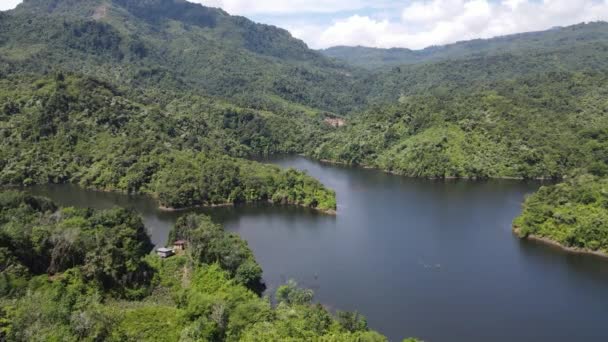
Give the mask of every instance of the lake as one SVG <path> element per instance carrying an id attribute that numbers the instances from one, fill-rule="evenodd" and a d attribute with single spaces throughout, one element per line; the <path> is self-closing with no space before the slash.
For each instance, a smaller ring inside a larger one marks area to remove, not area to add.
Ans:
<path id="1" fill-rule="evenodd" d="M 338 199 L 338 216 L 328 216 L 307 209 L 261 206 L 197 210 L 206 213 L 247 240 L 264 270 L 264 277 L 270 292 L 290 278 L 315 291 L 316 300 L 335 310 L 357 310 L 367 317 L 370 326 L 398 342 L 404 337 L 416 336 L 428 342 L 515 341 L 608 341 L 608 261 L 593 256 L 568 254 L 556 248 L 529 241 L 520 241 L 511 233 L 511 222 L 518 214 L 525 196 L 538 188 L 540 183 L 501 180 L 485 181 L 437 181 L 412 179 L 386 174 L 378 171 L 326 165 L 299 157 L 284 157 L 269 161 L 278 165 L 305 170 L 336 191 Z M 48 196 L 62 205 L 108 208 L 115 206 L 133 207 L 141 213 L 156 245 L 163 245 L 172 224 L 182 213 L 159 212 L 150 198 L 83 190 L 73 185 L 36 187 L 29 191 Z"/>

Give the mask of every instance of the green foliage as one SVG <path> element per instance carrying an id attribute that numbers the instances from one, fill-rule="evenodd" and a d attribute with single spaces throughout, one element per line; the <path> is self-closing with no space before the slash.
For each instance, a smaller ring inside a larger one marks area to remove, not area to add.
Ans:
<path id="1" fill-rule="evenodd" d="M 191 214 L 180 217 L 171 231 L 169 237 L 170 243 L 179 240 L 187 241 L 187 252 L 195 261 L 207 264 L 218 264 L 233 277 L 238 284 L 244 285 L 254 291 L 262 289 L 261 281 L 262 269 L 256 261 L 252 252 L 245 241 L 235 234 L 225 232 L 221 226 L 213 223 L 208 216 Z"/>
<path id="2" fill-rule="evenodd" d="M 55 77 L 11 79 L 0 83 L 0 104 L 6 103 L 8 113 L 0 115 L 0 130 L 3 161 L 0 165 L 0 184 L 28 185 L 38 183 L 54 183 L 71 182 L 96 189 L 150 194 L 157 197 L 162 206 L 172 208 L 272 201 L 276 203 L 297 205 L 326 210 L 336 209 L 335 194 L 304 173 L 292 170 L 284 171 L 279 168 L 231 157 L 225 154 L 241 156 L 252 149 L 261 153 L 271 151 L 273 143 L 259 143 L 257 129 L 265 130 L 266 125 L 261 113 L 211 107 L 207 118 L 187 114 L 181 111 L 182 106 L 208 106 L 202 99 L 193 97 L 161 107 L 135 102 L 104 82 L 58 73 Z M 247 133 L 241 132 L 241 115 L 261 125 Z M 232 136 L 249 137 L 241 143 L 233 140 Z M 224 118 L 214 115 L 219 111 Z M 12 110 L 13 106 L 18 106 L 18 111 Z"/>
<path id="3" fill-rule="evenodd" d="M 237 236 L 226 232 L 205 216 L 187 215 L 178 220 L 169 239 L 187 239 L 187 254 L 162 259 L 150 253 L 150 242 L 139 217 L 124 209 L 99 211 L 73 208 L 59 208 L 47 199 L 12 191 L 0 192 L 0 328 L 0 339 L 11 341 L 232 341 L 288 340 L 295 341 L 387 341 L 384 337 L 367 329 L 364 318 L 356 314 L 340 313 L 337 319 L 319 304 L 312 304 L 312 291 L 297 288 L 295 282 L 290 282 L 277 292 L 277 298 L 284 298 L 275 308 L 268 298 L 261 298 L 257 292 L 262 272 L 246 243 Z"/>
<path id="4" fill-rule="evenodd" d="M 375 107 L 353 118 L 348 126 L 329 134 L 311 154 L 316 157 L 351 164 L 366 165 L 409 176 L 436 178 L 453 177 L 476 178 L 501 177 L 530 178 L 561 178 L 576 168 L 585 168 L 599 175 L 604 174 L 607 168 L 606 161 L 608 121 L 605 114 L 608 110 L 605 100 L 607 74 L 603 72 L 576 73 L 564 72 L 542 74 L 493 83 L 491 90 L 484 87 L 470 86 L 447 93 L 431 93 L 424 95 L 403 96 L 399 104 Z"/>
<path id="5" fill-rule="evenodd" d="M 69 182 L 101 190 L 149 194 L 167 209 L 260 202 L 305 206 L 327 211 L 336 210 L 335 194 L 304 173 L 239 159 L 245 157 L 282 153 L 305 153 L 321 159 L 370 166 L 409 176 L 438 178 L 470 177 L 560 178 L 573 172 L 592 173 L 543 190 L 528 199 L 522 216 L 515 221 L 521 235 L 539 235 L 573 247 L 607 252 L 605 189 L 608 172 L 607 86 L 608 54 L 605 22 L 581 25 L 544 32 L 462 43 L 415 52 L 403 50 L 337 49 L 331 50 L 367 67 L 390 66 L 376 72 L 350 67 L 312 51 L 286 31 L 181 0 L 27 0 L 15 10 L 0 14 L 0 185 L 25 185 Z M 170 240 L 188 239 L 190 254 L 162 261 L 148 254 L 152 247 L 139 217 L 123 209 L 100 211 L 57 207 L 48 200 L 7 191 L 0 198 L 0 339 L 19 341 L 144 340 L 285 341 L 385 341 L 384 337 L 367 329 L 367 321 L 356 313 L 339 313 L 336 319 L 322 306 L 312 304 L 313 293 L 290 282 L 277 290 L 277 307 L 256 295 L 262 272 L 245 242 L 202 216 L 186 216 L 175 226 Z M 332 130 L 323 123 L 324 117 L 345 116 L 348 126 Z"/>
<path id="6" fill-rule="evenodd" d="M 53 275 L 77 268 L 84 278 L 106 290 L 119 290 L 118 295 L 130 297 L 141 296 L 152 273 L 142 259 L 151 251 L 152 246 L 141 219 L 134 212 L 123 209 L 116 209 L 96 212 L 91 210 L 70 208 L 59 209 L 47 199 L 10 191 L 0 193 L 0 257 L 6 262 L 0 269 L 0 288 L 3 295 L 15 295 L 22 292 L 24 282 L 32 275 L 48 274 Z"/>
<path id="7" fill-rule="evenodd" d="M 176 88 L 181 91 L 195 89 L 203 93 L 269 109 L 274 109 L 294 104 L 326 110 L 343 112 L 354 107 L 349 91 L 354 85 L 353 70 L 310 49 L 301 41 L 293 38 L 287 31 L 273 26 L 257 24 L 243 17 L 231 16 L 224 11 L 184 1 L 164 0 L 115 0 L 111 1 L 95 0 L 76 1 L 70 0 L 32 0 L 2 16 L 0 35 L 0 56 L 5 58 L 19 70 L 39 72 L 56 68 L 81 73 L 115 83 L 151 87 L 162 91 Z"/>
<path id="8" fill-rule="evenodd" d="M 279 287 L 276 292 L 276 298 L 279 303 L 284 303 L 288 305 L 305 305 L 311 303 L 314 295 L 313 291 L 308 289 L 299 289 L 297 283 L 293 280 L 289 280 L 286 284 Z"/>
<path id="9" fill-rule="evenodd" d="M 121 314 L 121 318 L 120 322 L 112 331 L 111 340 L 118 341 L 175 341 L 179 340 L 183 326 L 180 320 L 182 311 L 174 307 L 167 307 L 159 305 L 144 305 L 144 306 L 128 310 Z"/>
<path id="10" fill-rule="evenodd" d="M 522 215 L 515 219 L 514 225 L 519 235 L 524 238 L 530 235 L 546 238 L 557 242 L 564 246 L 591 251 L 608 252 L 608 179 L 587 175 L 582 175 L 557 185 L 543 187 L 536 193 L 526 199 Z"/>
<path id="11" fill-rule="evenodd" d="M 607 76 L 605 23 L 592 23 L 536 33 L 459 43 L 443 47 L 433 47 L 422 51 L 337 48 L 325 52 L 358 64 L 364 58 L 370 61 L 371 66 L 394 66 L 375 72 L 368 82 L 374 83 L 367 100 L 381 104 L 398 100 L 398 104 L 378 105 L 352 117 L 347 127 L 328 134 L 311 155 L 319 158 L 350 164 L 366 165 L 409 176 L 436 178 L 455 177 L 478 178 L 499 177 L 560 179 L 572 174 L 589 173 L 593 175 L 576 177 L 556 186 L 544 187 L 526 201 L 523 214 L 514 222 L 521 237 L 533 235 L 555 241 L 566 247 L 606 252 L 606 208 L 600 195 L 608 170 L 606 81 Z"/>
<path id="12" fill-rule="evenodd" d="M 486 58 L 502 54 L 523 55 L 529 55 L 542 51 L 559 49 L 566 45 L 584 46 L 591 42 L 605 42 L 607 38 L 604 22 L 598 22 L 557 28 L 539 32 L 522 33 L 489 39 L 478 39 L 441 46 L 433 46 L 420 50 L 412 50 L 404 48 L 398 48 L 382 49 L 378 48 L 341 46 L 329 48 L 321 51 L 326 56 L 339 59 L 359 67 L 371 69 L 403 66 L 405 65 L 478 57 Z"/>
<path id="13" fill-rule="evenodd" d="M 14 301 L 13 309 L 8 312 L 8 320 L 10 324 L 10 330 L 8 334 L 8 340 L 15 341 L 47 341 L 51 340 L 76 341 L 87 336 L 95 336 L 102 339 L 107 336 L 108 330 L 103 326 L 112 319 L 99 313 L 100 307 L 100 297 L 97 288 L 86 282 L 84 277 L 78 269 L 72 269 L 57 277 L 52 281 L 46 280 L 47 276 L 41 276 L 31 280 L 30 285 L 31 289 L 28 293 Z"/>
<path id="14" fill-rule="evenodd" d="M 350 332 L 364 331 L 368 330 L 368 326 L 365 317 L 356 312 L 349 312 L 337 311 L 337 319 L 340 325 L 346 330 Z"/>

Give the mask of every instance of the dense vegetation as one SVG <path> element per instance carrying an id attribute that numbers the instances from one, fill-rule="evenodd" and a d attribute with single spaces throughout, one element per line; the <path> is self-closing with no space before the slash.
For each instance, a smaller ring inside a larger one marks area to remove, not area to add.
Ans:
<path id="1" fill-rule="evenodd" d="M 27 0 L 15 10 L 0 14 L 0 64 L 5 64 L 7 70 L 18 70 L 38 73 L 57 68 L 85 74 L 114 83 L 165 91 L 169 89 L 196 90 L 206 94 L 229 99 L 233 102 L 275 111 L 322 110 L 345 112 L 357 106 L 353 101 L 354 81 L 351 68 L 330 60 L 319 53 L 307 48 L 304 43 L 291 37 L 287 31 L 271 26 L 256 24 L 243 17 L 230 16 L 222 10 L 205 7 L 185 1 L 167 0 L 60 0 Z"/>
<path id="2" fill-rule="evenodd" d="M 169 236 L 169 240 L 170 244 L 178 240 L 182 240 L 187 242 L 189 253 L 193 259 L 203 263 L 209 264 L 216 263 L 229 273 L 229 274 L 238 283 L 246 286 L 253 290 L 264 288 L 261 286 L 262 270 L 257 263 L 251 251 L 244 240 L 240 239 L 239 235 L 224 232 L 222 227 L 212 222 L 208 217 L 192 214 L 179 218 Z"/>
<path id="3" fill-rule="evenodd" d="M 69 182 L 101 190 L 150 194 L 168 208 L 260 202 L 297 205 L 331 211 L 336 208 L 335 194 L 302 172 L 264 165 L 242 158 L 281 153 L 301 153 L 335 162 L 370 166 L 413 177 L 472 177 L 560 178 L 573 174 L 580 175 L 557 186 L 544 188 L 527 200 L 522 217 L 515 221 L 521 235 L 543 236 L 572 247 L 606 251 L 604 190 L 608 164 L 608 23 L 592 23 L 535 33 L 461 43 L 419 51 L 339 48 L 316 53 L 281 29 L 180 0 L 27 0 L 15 10 L 0 13 L 0 185 L 25 185 Z M 339 313 L 333 318 L 323 307 L 311 304 L 312 293 L 289 283 L 277 290 L 277 307 L 259 296 L 262 272 L 246 244 L 205 217 L 189 215 L 179 220 L 169 238 L 189 241 L 188 254 L 163 261 L 149 255 L 152 246 L 136 213 L 124 210 L 97 211 L 58 207 L 44 199 L 9 192 L 0 195 L 0 340 L 147 340 L 160 338 L 171 340 L 270 340 L 371 341 L 382 340 L 357 313 Z M 347 126 L 334 129 L 322 120 L 339 117 L 345 119 Z"/>
<path id="4" fill-rule="evenodd" d="M 535 194 L 527 198 L 522 215 L 514 221 L 515 231 L 523 238 L 531 236 L 546 238 L 557 242 L 564 246 L 589 251 L 608 253 L 608 179 L 587 175 L 582 175 L 571 179 L 563 183 L 553 186 L 543 187 Z"/>
<path id="5" fill-rule="evenodd" d="M 370 85 L 367 102 L 376 104 L 349 119 L 348 126 L 327 134 L 311 154 L 318 158 L 348 164 L 371 166 L 407 176 L 437 178 L 455 177 L 478 178 L 499 177 L 561 179 L 567 176 L 574 176 L 562 184 L 544 187 L 525 202 L 523 215 L 514 222 L 521 237 L 532 235 L 549 239 L 571 248 L 606 252 L 606 208 L 602 194 L 608 172 L 608 104 L 605 99 L 608 91 L 607 23 L 590 23 L 535 33 L 528 33 L 487 40 L 477 40 L 416 51 L 404 49 L 379 49 L 339 47 L 323 51 L 326 55 L 341 59 L 353 65 L 379 70 L 367 78 Z"/>
<path id="6" fill-rule="evenodd" d="M 259 279 L 261 271 L 245 242 L 201 216 L 186 216 L 177 223 L 172 233 L 173 238 L 187 234 L 189 245 L 186 254 L 163 260 L 149 253 L 152 247 L 141 220 L 135 213 L 122 209 L 99 211 L 87 209 L 59 208 L 49 200 L 16 192 L 1 192 L 0 201 L 0 340 L 17 341 L 202 341 L 275 341 L 282 340 L 305 341 L 385 341 L 384 337 L 368 329 L 365 319 L 356 313 L 338 312 L 335 318 L 321 305 L 312 303 L 313 292 L 299 288 L 292 281 L 278 289 L 274 306 L 268 298 L 261 298 L 247 287 Z"/>
<path id="7" fill-rule="evenodd" d="M 330 134 L 315 152 L 316 157 L 352 164 L 363 164 L 410 176 L 423 177 L 478 177 L 559 178 L 580 167 L 599 175 L 605 175 L 608 169 L 608 120 L 608 105 L 605 100 L 608 90 L 608 75 L 605 71 L 581 73 L 554 72 L 506 81 L 495 82 L 491 87 L 479 86 L 441 94 L 404 96 L 399 104 L 374 108 L 352 119 L 348 126 Z"/>
<path id="8" fill-rule="evenodd" d="M 423 63 L 473 58 L 485 58 L 507 54 L 519 56 L 528 56 L 550 50 L 560 49 L 566 46 L 583 46 L 592 43 L 605 43 L 608 38 L 608 33 L 604 23 L 597 23 L 583 24 L 564 27 L 557 27 L 546 31 L 523 33 L 488 39 L 477 39 L 440 46 L 431 46 L 421 50 L 413 50 L 405 48 L 397 48 L 383 49 L 379 48 L 339 46 L 321 50 L 324 55 L 341 60 L 354 66 L 371 69 L 394 67 Z"/>
<path id="9" fill-rule="evenodd" d="M 417 51 L 402 49 L 379 49 L 339 47 L 323 51 L 326 55 L 339 58 L 354 65 L 382 69 L 368 79 L 373 84 L 367 101 L 379 104 L 351 118 L 348 127 L 329 133 L 312 154 L 317 158 L 350 164 L 366 165 L 409 176 L 437 178 L 452 177 L 486 178 L 492 177 L 539 178 L 560 179 L 565 176 L 575 175 L 561 184 L 545 187 L 525 201 L 523 214 L 513 222 L 520 237 L 534 236 L 548 239 L 570 248 L 607 253 L 608 247 L 606 226 L 608 214 L 604 193 L 608 174 L 608 104 L 606 100 L 608 79 L 606 23 L 593 23 L 535 33 L 517 35 L 488 40 L 477 40 Z"/>
<path id="10" fill-rule="evenodd" d="M 0 197 L 0 243 L 2 271 L 0 289 L 1 296 L 25 295 L 30 277 L 42 274 L 55 275 L 64 273 L 70 269 L 105 291 L 117 291 L 114 295 L 129 298 L 139 298 L 144 292 L 145 283 L 150 281 L 152 273 L 149 267 L 143 262 L 143 258 L 153 249 L 140 218 L 133 212 L 121 209 L 98 212 L 86 209 L 66 208 L 60 209 L 48 199 L 30 196 L 15 192 L 1 192 Z"/>
<path id="11" fill-rule="evenodd" d="M 150 103 L 142 104 L 131 99 L 112 86 L 92 79 L 60 74 L 40 78 L 26 77 L 0 80 L 0 129 L 1 141 L 0 184 L 17 185 L 70 182 L 102 190 L 114 190 L 132 193 L 148 193 L 158 198 L 162 206 L 174 208 L 265 201 L 306 206 L 326 210 L 336 209 L 335 195 L 315 180 L 300 172 L 293 170 L 282 171 L 278 168 L 231 157 L 243 155 L 251 151 L 264 152 L 276 145 L 266 139 L 264 131 L 279 130 L 271 117 L 267 119 L 262 113 L 211 103 L 195 97 L 178 98 L 167 104 Z M 281 135 L 268 133 L 272 138 Z"/>
<path id="12" fill-rule="evenodd" d="M 47 72 L 57 68 L 91 76 L 120 89 L 122 97 L 155 109 L 162 116 L 154 118 L 171 137 L 157 140 L 176 149 L 214 150 L 218 153 L 239 157 L 260 153 L 305 153 L 319 158 L 354 164 L 364 164 L 412 176 L 437 177 L 559 177 L 572 168 L 586 164 L 593 157 L 585 151 L 579 157 L 572 141 L 580 136 L 585 120 L 600 118 L 603 75 L 608 68 L 607 23 L 582 24 L 560 29 L 436 47 L 417 52 L 421 56 L 439 56 L 417 62 L 372 72 L 342 65 L 312 51 L 280 29 L 252 23 L 219 10 L 174 0 L 57 1 L 28 0 L 16 10 L 1 16 L 0 56 L 6 75 Z M 233 198 L 225 191 L 213 200 L 205 197 L 182 202 L 194 186 L 190 182 L 182 192 L 165 200 L 168 205 L 188 206 L 194 204 L 232 202 Z M 334 132 L 322 123 L 322 119 L 364 108 L 370 104 L 374 105 L 349 118 L 347 128 Z M 261 194 L 261 199 L 273 197 L 277 189 Z M 308 203 L 327 202 L 306 195 Z M 166 184 L 172 180 L 165 178 L 155 184 Z M 9 103 L 7 109 L 15 111 L 15 104 Z M 24 16 L 36 16 L 37 20 L 26 20 Z M 586 110 L 581 119 L 578 110 Z M 151 110 L 142 115 L 149 119 Z M 43 26 L 45 35 L 37 34 Z M 152 193 L 166 193 L 157 188 Z"/>
<path id="13" fill-rule="evenodd" d="M 318 101 L 328 92 L 304 95 L 298 92 L 320 90 L 305 83 L 321 81 L 313 75 L 327 75 L 336 67 L 335 75 L 344 75 L 343 69 L 289 36 L 286 31 L 253 23 L 243 18 L 233 17 L 222 11 L 180 1 L 165 0 L 67 1 L 27 0 L 14 11 L 0 13 L 0 109 L 0 132 L 3 138 L 0 162 L 0 185 L 71 182 L 98 189 L 150 194 L 158 198 L 162 206 L 171 208 L 267 201 L 331 210 L 336 207 L 334 194 L 306 175 L 235 158 L 261 154 L 302 152 L 315 141 L 312 137 L 327 129 L 322 123 L 323 113 L 308 107 L 313 105 L 323 108 L 325 104 L 309 102 L 306 98 Z M 313 76 L 300 86 L 293 86 L 283 82 L 301 82 L 292 72 Z"/>

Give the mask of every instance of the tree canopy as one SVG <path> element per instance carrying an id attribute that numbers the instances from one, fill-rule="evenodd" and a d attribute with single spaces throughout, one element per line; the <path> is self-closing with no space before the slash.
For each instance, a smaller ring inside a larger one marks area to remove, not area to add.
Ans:
<path id="1" fill-rule="evenodd" d="M 269 297 L 260 297 L 259 287 L 262 271 L 247 244 L 236 235 L 228 233 L 205 216 L 187 215 L 178 220 L 171 232 L 170 239 L 187 239 L 186 253 L 164 260 L 150 253 L 152 246 L 139 215 L 124 209 L 96 210 L 59 207 L 47 199 L 13 191 L 0 193 L 0 340 L 17 341 L 156 341 L 160 340 L 215 341 L 258 341 L 262 340 L 321 341 L 386 341 L 386 337 L 368 329 L 365 319 L 358 314 L 341 312 L 334 316 L 320 304 L 312 303 L 313 291 L 298 288 L 294 281 L 277 290 L 275 305 Z"/>

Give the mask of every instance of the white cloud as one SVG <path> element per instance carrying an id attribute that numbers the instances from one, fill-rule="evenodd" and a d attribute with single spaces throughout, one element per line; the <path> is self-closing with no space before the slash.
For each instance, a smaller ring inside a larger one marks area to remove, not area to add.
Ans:
<path id="1" fill-rule="evenodd" d="M 364 45 L 378 47 L 404 47 L 416 49 L 432 45 L 436 45 L 477 38 L 487 38 L 508 34 L 546 29 L 556 26 L 564 26 L 583 22 L 608 19 L 608 0 L 330 0 L 188 0 L 208 6 L 220 7 L 232 14 L 252 16 L 257 20 L 286 28 L 296 37 L 302 39 L 315 49 L 339 45 Z M 0 11 L 13 8 L 22 0 L 0 0 Z"/>
<path id="2" fill-rule="evenodd" d="M 411 4 L 403 10 L 402 15 L 403 20 L 413 23 L 427 23 L 447 19 L 461 11 L 465 1 L 441 0 L 436 1 L 428 2 L 420 2 L 418 1 Z"/>
<path id="3" fill-rule="evenodd" d="M 436 45 L 477 38 L 488 38 L 508 34 L 546 29 L 556 26 L 563 26 L 584 22 L 608 19 L 608 0 L 502 0 L 498 1 L 480 0 L 425 0 L 412 2 L 403 7 L 400 20 L 379 19 L 369 16 L 354 15 L 347 18 L 337 20 L 325 27 L 289 27 L 294 35 L 307 41 L 312 47 L 321 48 L 336 45 L 362 45 L 378 47 L 405 47 L 417 49 L 432 45 Z"/>
<path id="4" fill-rule="evenodd" d="M 23 1 L 21 0 L 0 0 L 0 11 L 9 10 L 14 8 Z"/>

